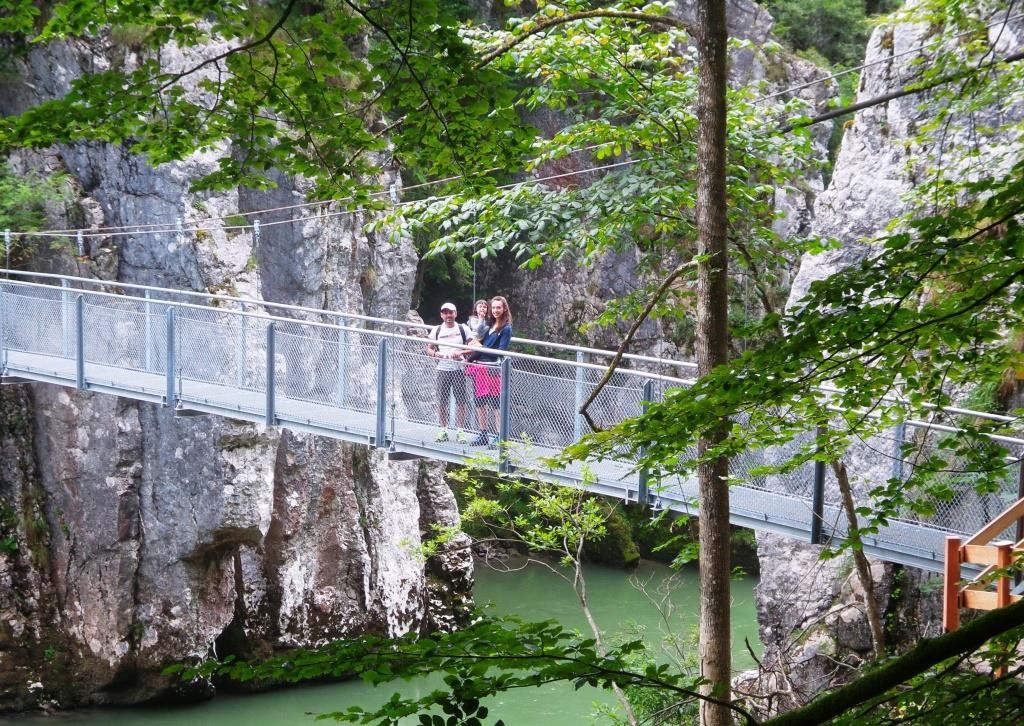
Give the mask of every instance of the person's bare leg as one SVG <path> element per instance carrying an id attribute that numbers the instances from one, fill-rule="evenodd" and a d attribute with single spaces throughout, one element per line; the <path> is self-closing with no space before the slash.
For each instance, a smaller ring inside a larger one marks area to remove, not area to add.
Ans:
<path id="1" fill-rule="evenodd" d="M 446 401 L 442 404 L 439 403 L 438 416 L 439 424 L 442 429 L 446 429 L 448 427 L 449 419 L 449 415 L 448 402 Z"/>

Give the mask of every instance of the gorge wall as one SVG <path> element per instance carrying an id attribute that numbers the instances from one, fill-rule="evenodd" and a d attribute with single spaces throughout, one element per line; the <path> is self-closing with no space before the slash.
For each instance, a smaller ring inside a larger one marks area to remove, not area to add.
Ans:
<path id="1" fill-rule="evenodd" d="M 376 450 L 215 417 L 179 418 L 159 406 L 36 384 L 0 388 L 0 613 L 0 710 L 51 704 L 130 703 L 190 688 L 195 696 L 211 688 L 206 682 L 186 687 L 158 674 L 170 661 L 215 653 L 262 653 L 363 632 L 398 634 L 420 628 L 451 627 L 463 616 L 472 591 L 472 563 L 466 550 L 453 550 L 423 563 L 416 550 L 421 532 L 457 522 L 457 509 L 439 464 L 390 462 Z M 73 187 L 72 201 L 50 211 L 51 226 L 100 228 L 148 224 L 202 226 L 193 234 L 126 234 L 89 238 L 85 256 L 73 257 L 66 245 L 39 243 L 28 261 L 33 269 L 405 318 L 418 259 L 409 239 L 396 244 L 363 233 L 360 215 L 324 215 L 320 209 L 285 210 L 263 221 L 288 221 L 264 228 L 258 242 L 249 231 L 225 230 L 229 214 L 303 203 L 306 189 L 301 180 L 281 179 L 277 188 L 267 192 L 192 193 L 189 181 L 213 170 L 221 149 L 153 169 L 119 145 L 85 143 L 17 154 L 10 160 L 15 173 L 64 171 Z M 130 50 L 99 38 L 95 42 L 49 45 L 16 62 L 18 77 L 0 87 L 0 114 L 16 113 L 41 99 L 59 95 L 83 71 L 134 62 Z"/>
<path id="2" fill-rule="evenodd" d="M 981 130 L 1024 117 L 1024 108 L 1018 103 L 1015 110 L 977 108 L 972 118 L 952 118 L 939 143 L 917 141 L 917 135 L 935 117 L 928 93 L 894 100 L 860 111 L 846 128 L 830 185 L 816 198 L 811 232 L 842 243 L 833 250 L 803 257 L 787 303 L 792 308 L 806 293 L 811 283 L 862 261 L 872 250 L 872 239 L 884 232 L 889 222 L 910 210 L 907 194 L 920 179 L 923 165 L 940 160 L 956 166 L 962 149 L 977 148 L 979 155 L 970 156 L 962 174 L 990 173 L 1009 138 L 986 136 Z M 864 603 L 865 597 L 848 554 L 832 560 L 819 560 L 821 548 L 760 532 L 757 536 L 761 575 L 757 598 L 760 633 L 765 649 L 762 672 L 741 677 L 738 688 L 776 696 L 763 704 L 766 714 L 805 703 L 821 690 L 849 680 L 871 652 L 871 640 Z M 902 647 L 941 633 L 941 576 L 874 561 L 872 570 L 876 595 L 894 646 Z M 935 30 L 924 23 L 879 26 L 870 37 L 858 91 L 858 101 L 881 96 L 914 81 L 921 70 L 922 47 L 928 47 Z M 880 452 L 891 451 L 892 442 L 866 441 L 855 444 L 844 458 L 855 493 L 865 498 L 869 489 L 891 477 L 891 459 Z M 991 25 L 988 40 L 998 57 L 1020 47 L 1024 25 L 1017 17 L 1007 26 Z M 826 484 L 833 497 L 837 486 L 829 470 Z"/>

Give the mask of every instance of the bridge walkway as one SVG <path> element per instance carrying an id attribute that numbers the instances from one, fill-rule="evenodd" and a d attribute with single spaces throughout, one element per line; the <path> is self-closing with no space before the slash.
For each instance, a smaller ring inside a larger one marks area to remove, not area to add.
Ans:
<path id="1" fill-rule="evenodd" d="M 629 460 L 578 462 L 563 469 L 552 469 L 544 462 L 581 436 L 586 426 L 576 411 L 604 374 L 605 366 L 595 361 L 611 353 L 541 341 L 519 341 L 520 346 L 547 349 L 547 356 L 509 351 L 501 365 L 499 447 L 491 449 L 454 441 L 438 442 L 435 360 L 427 357 L 424 333 L 411 323 L 183 291 L 72 278 L 21 273 L 17 279 L 0 280 L 0 374 L 5 382 L 38 381 L 171 406 L 180 414 L 205 413 L 308 432 L 385 449 L 392 458 L 423 457 L 460 464 L 489 458 L 487 465 L 504 470 L 528 470 L 542 479 L 661 509 L 697 515 L 697 486 L 692 476 L 651 480 Z M 753 476 L 757 466 L 784 458 L 789 450 L 751 451 L 733 461 L 730 518 L 735 525 L 810 539 L 816 498 L 824 536 L 843 537 L 845 530 L 839 495 L 827 474 L 810 463 L 783 475 Z M 1001 491 L 988 495 L 975 494 L 967 477 L 959 476 L 953 500 L 935 503 L 933 516 L 901 515 L 866 541 L 868 553 L 886 560 L 942 572 L 946 536 L 974 532 L 1017 497 L 1015 470 Z M 647 401 L 659 401 L 667 389 L 691 383 L 679 375 L 680 363 L 630 355 L 626 365 L 599 394 L 591 409 L 600 424 L 609 425 L 640 412 Z M 910 473 L 901 451 L 909 430 L 927 447 L 943 429 L 910 421 L 888 433 L 893 477 Z M 1010 450 L 1024 451 L 1023 441 L 1005 440 Z M 791 446 L 806 445 L 814 435 L 810 432 Z"/>

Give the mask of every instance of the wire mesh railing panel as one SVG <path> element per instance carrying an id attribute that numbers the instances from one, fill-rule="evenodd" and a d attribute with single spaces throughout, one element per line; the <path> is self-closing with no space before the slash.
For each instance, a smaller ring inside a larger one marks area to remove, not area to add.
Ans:
<path id="1" fill-rule="evenodd" d="M 574 361 L 523 359 L 511 360 L 512 367 L 509 376 L 509 457 L 517 467 L 536 467 L 541 459 L 552 456 L 590 431 L 589 423 L 577 413 L 603 377 L 603 371 L 576 365 Z M 643 399 L 643 379 L 617 373 L 600 391 L 588 408 L 588 412 L 603 429 L 641 412 Z M 592 462 L 571 461 L 559 470 L 559 474 L 583 482 L 599 480 L 603 491 L 631 497 L 636 495 L 640 476 L 631 458 L 613 456 L 600 461 Z"/>
<path id="2" fill-rule="evenodd" d="M 75 333 L 75 304 L 58 288 L 31 288 L 8 284 L 4 296 L 4 340 L 6 349 L 69 358 L 77 356 L 77 339 Z"/>
<path id="3" fill-rule="evenodd" d="M 338 407 L 338 352 L 336 331 L 294 322 L 277 321 L 275 325 L 275 350 L 282 364 L 276 367 L 280 375 L 276 389 L 278 395 L 297 400 L 334 407 Z"/>
<path id="4" fill-rule="evenodd" d="M 451 384 L 444 389 L 448 396 L 446 413 L 450 427 L 466 428 L 472 425 L 472 412 L 470 403 L 466 394 L 465 363 L 457 360 L 440 361 L 427 355 L 427 340 L 389 339 L 385 387 L 388 395 L 386 409 L 389 430 L 414 435 L 409 424 L 420 426 L 439 426 L 440 420 L 438 389 L 439 365 L 443 365 Z M 419 435 L 414 438 L 423 438 L 424 431 L 418 428 Z"/>
<path id="5" fill-rule="evenodd" d="M 142 323 L 144 341 L 143 346 L 143 370 L 151 373 L 165 375 L 167 366 L 167 322 L 169 306 L 161 303 L 149 302 L 144 308 Z"/>
<path id="6" fill-rule="evenodd" d="M 528 442 L 538 448 L 559 450 L 579 439 L 582 430 L 577 420 L 577 384 L 574 369 L 571 365 L 554 361 L 548 363 L 531 360 L 512 360 L 509 385 L 509 438 Z"/>
<path id="7" fill-rule="evenodd" d="M 86 362 L 96 364 L 137 371 L 145 370 L 146 363 L 146 316 L 144 311 L 137 310 L 135 305 L 119 304 L 119 300 L 91 296 L 85 299 L 83 307 L 83 326 L 91 332 L 84 337 Z"/>
<path id="8" fill-rule="evenodd" d="M 342 396 L 345 408 L 366 413 L 375 413 L 377 406 L 378 377 L 377 373 L 380 351 L 378 338 L 368 334 L 358 334 L 350 332 L 342 338 L 341 344 L 345 352 L 343 378 L 345 382 L 345 389 Z"/>
<path id="9" fill-rule="evenodd" d="M 356 419 L 351 416 L 352 411 L 370 415 L 376 410 L 376 378 L 377 348 L 376 341 L 364 340 L 361 334 L 292 321 L 275 321 L 275 389 L 279 411 L 285 414 L 286 400 L 308 404 L 298 407 L 288 407 L 287 415 L 326 427 L 339 426 L 370 432 L 372 428 L 367 417 Z"/>
<path id="10" fill-rule="evenodd" d="M 253 317 L 246 318 L 247 335 L 244 348 L 239 347 L 242 336 L 241 316 L 231 311 L 178 307 L 175 316 L 175 362 L 180 396 L 184 399 L 206 403 L 216 403 L 226 407 L 256 413 L 264 411 L 267 380 L 267 320 Z"/>
<path id="11" fill-rule="evenodd" d="M 1019 447 L 997 445 L 990 441 L 981 441 L 956 434 L 909 428 L 896 440 L 897 450 L 904 449 L 899 458 L 898 475 L 905 482 L 912 476 L 915 486 L 908 493 L 910 503 L 898 513 L 898 518 L 910 522 L 926 524 L 935 529 L 968 535 L 979 530 L 1018 498 L 1019 460 L 1024 451 Z M 987 448 L 986 453 L 1001 459 L 1002 467 L 984 478 L 964 449 Z M 891 441 L 893 436 L 881 436 L 878 440 Z"/>
<path id="12" fill-rule="evenodd" d="M 228 342 L 235 337 L 236 327 L 229 323 L 216 323 L 199 320 L 184 316 L 178 316 L 175 325 L 177 374 L 184 381 L 198 382 L 223 387 L 237 387 L 232 363 L 233 359 Z"/>

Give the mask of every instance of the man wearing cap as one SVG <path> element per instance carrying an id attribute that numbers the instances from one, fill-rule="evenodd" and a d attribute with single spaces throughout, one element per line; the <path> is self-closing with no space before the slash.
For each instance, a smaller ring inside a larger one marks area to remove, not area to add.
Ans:
<path id="1" fill-rule="evenodd" d="M 456 408 L 456 420 L 459 430 L 465 426 L 466 410 L 466 386 L 464 368 L 460 354 L 463 349 L 453 346 L 467 344 L 472 335 L 466 326 L 456 321 L 457 309 L 453 303 L 445 302 L 440 309 L 441 323 L 430 330 L 427 351 L 428 356 L 438 359 L 437 371 L 438 418 L 441 429 L 436 441 L 448 441 L 449 409 L 450 398 L 454 397 Z"/>

